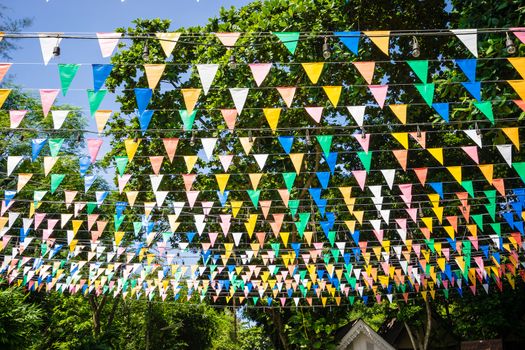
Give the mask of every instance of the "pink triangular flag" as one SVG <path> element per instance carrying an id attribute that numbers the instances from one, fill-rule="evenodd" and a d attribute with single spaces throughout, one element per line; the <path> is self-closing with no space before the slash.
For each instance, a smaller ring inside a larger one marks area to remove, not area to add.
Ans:
<path id="1" fill-rule="evenodd" d="M 110 57 L 118 43 L 118 42 L 122 35 L 122 33 L 104 33 L 100 32 L 102 33 L 96 33 L 98 40 L 102 56 L 103 57 Z"/>
<path id="2" fill-rule="evenodd" d="M 195 174 L 183 174 L 183 179 L 185 186 L 186 191 L 190 191 L 195 180 L 197 175 Z"/>
<path id="3" fill-rule="evenodd" d="M 252 63 L 254 64 L 249 64 L 253 77 L 258 87 L 259 86 L 260 86 L 266 77 L 270 70 L 272 66 L 272 63 Z"/>
<path id="4" fill-rule="evenodd" d="M 221 163 L 225 172 L 228 172 L 228 169 L 231 164 L 234 155 L 220 155 L 218 156 Z"/>
<path id="5" fill-rule="evenodd" d="M 352 173 L 356 179 L 362 191 L 364 191 L 365 184 L 367 175 L 366 172 L 366 170 L 353 170 Z"/>
<path id="6" fill-rule="evenodd" d="M 236 122 L 237 116 L 237 110 L 235 109 L 221 109 L 221 112 L 224 119 L 229 130 L 234 130 Z"/>
<path id="7" fill-rule="evenodd" d="M 401 197 L 407 206 L 408 207 L 410 208 L 411 206 L 412 194 L 412 184 L 402 184 L 397 186 L 399 187 L 399 188 L 402 193 Z"/>
<path id="8" fill-rule="evenodd" d="M 419 145 L 424 149 L 426 149 L 426 133 L 425 131 L 421 131 L 419 132 L 410 132 L 409 135 L 414 138 Z"/>
<path id="9" fill-rule="evenodd" d="M 417 222 L 417 208 L 407 208 L 406 210 L 410 217 L 414 222 Z"/>
<path id="10" fill-rule="evenodd" d="M 359 143 L 365 152 L 368 153 L 370 141 L 370 134 L 353 134 L 354 137 Z"/>
<path id="11" fill-rule="evenodd" d="M 296 90 L 296 87 L 278 87 L 276 88 L 285 102 L 288 108 L 292 108 L 291 107 Z"/>
<path id="12" fill-rule="evenodd" d="M 270 210 L 272 201 L 271 200 L 267 200 L 265 201 L 259 201 L 260 206 L 263 213 L 264 218 L 266 219 Z"/>
<path id="13" fill-rule="evenodd" d="M 320 123 L 322 115 L 323 109 L 323 107 L 305 107 L 306 112 L 312 117 L 312 119 L 318 123 Z"/>
<path id="14" fill-rule="evenodd" d="M 88 150 L 91 158 L 91 163 L 95 163 L 96 162 L 96 158 L 103 142 L 103 140 L 101 139 L 87 139 Z"/>
<path id="15" fill-rule="evenodd" d="M 193 209 L 193 207 L 200 192 L 201 191 L 186 191 L 186 193 L 189 205 L 191 206 L 189 207 Z"/>
<path id="16" fill-rule="evenodd" d="M 35 213 L 34 229 L 36 230 L 40 225 L 43 221 L 46 215 L 46 213 Z"/>
<path id="17" fill-rule="evenodd" d="M 2 81 L 7 72 L 11 66 L 13 64 L 7 63 L 0 63 L 0 82 Z"/>
<path id="18" fill-rule="evenodd" d="M 462 147 L 462 149 L 469 157 L 473 159 L 476 164 L 479 164 L 478 149 L 478 147 L 476 146 L 466 146 Z"/>
<path id="19" fill-rule="evenodd" d="M 124 188 L 130 179 L 132 175 L 130 174 L 123 174 L 122 176 L 118 176 L 118 181 L 119 193 L 122 193 L 124 189 Z"/>
<path id="20" fill-rule="evenodd" d="M 228 48 L 235 46 L 236 41 L 237 41 L 241 34 L 242 33 L 236 32 L 224 32 L 220 33 L 215 33 L 216 37 L 220 40 L 222 44 Z"/>
<path id="21" fill-rule="evenodd" d="M 354 65 L 359 72 L 368 84 L 372 84 L 373 75 L 374 75 L 375 66 L 375 62 L 353 62 Z"/>
<path id="22" fill-rule="evenodd" d="M 60 90 L 58 89 L 41 89 L 39 90 L 40 94 L 43 114 L 44 114 L 44 119 L 48 114 Z"/>
<path id="23" fill-rule="evenodd" d="M 18 128 L 21 122 L 25 116 L 27 112 L 27 110 L 11 110 L 9 111 L 10 119 L 10 128 Z"/>
<path id="24" fill-rule="evenodd" d="M 289 200 L 290 194 L 288 190 L 286 189 L 278 189 L 278 192 L 286 208 L 287 207 L 288 207 Z"/>
<path id="25" fill-rule="evenodd" d="M 398 225 L 399 225 L 402 230 L 406 230 L 407 228 L 407 219 L 405 218 L 396 218 L 395 220 Z"/>
<path id="26" fill-rule="evenodd" d="M 384 105 L 386 98 L 388 89 L 388 85 L 369 85 L 368 87 L 381 109 L 385 106 Z"/>
<path id="27" fill-rule="evenodd" d="M 162 164 L 164 156 L 150 156 L 149 158 L 152 168 L 153 171 L 155 175 L 158 175 L 160 171 Z"/>
<path id="28" fill-rule="evenodd" d="M 525 27 L 516 27 L 514 28 L 510 28 L 510 29 L 513 33 L 521 42 L 525 44 Z"/>
<path id="29" fill-rule="evenodd" d="M 177 147 L 179 139 L 177 138 L 163 138 L 163 143 L 170 162 L 173 162 L 174 157 Z"/>

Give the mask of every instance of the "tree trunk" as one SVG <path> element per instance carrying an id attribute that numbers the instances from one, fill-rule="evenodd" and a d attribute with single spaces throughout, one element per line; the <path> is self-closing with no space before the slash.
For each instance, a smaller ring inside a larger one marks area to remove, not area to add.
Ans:
<path id="1" fill-rule="evenodd" d="M 427 316 L 427 321 L 424 339 L 423 342 L 423 350 L 427 350 L 430 336 L 432 322 L 431 321 L 431 310 L 429 302 L 427 297 L 425 300 L 425 304 Z"/>
<path id="2" fill-rule="evenodd" d="M 101 312 L 107 300 L 107 296 L 105 294 L 103 297 L 101 301 L 97 303 L 97 298 L 94 294 L 90 294 L 88 299 L 91 307 L 92 312 L 93 330 L 95 337 L 97 337 L 100 335 L 101 327 L 101 323 L 100 318 Z"/>
<path id="3" fill-rule="evenodd" d="M 283 350 L 287 350 L 290 348 L 287 341 L 285 334 L 282 332 L 283 328 L 280 312 L 276 312 L 272 307 L 271 311 L 273 322 L 276 327 L 275 328 L 277 332 L 279 339 L 279 341 L 281 345 Z"/>
<path id="4" fill-rule="evenodd" d="M 415 340 L 412 332 L 410 328 L 406 322 L 404 322 L 404 325 L 406 329 L 410 339 L 413 349 L 416 350 L 418 349 L 418 347 Z"/>

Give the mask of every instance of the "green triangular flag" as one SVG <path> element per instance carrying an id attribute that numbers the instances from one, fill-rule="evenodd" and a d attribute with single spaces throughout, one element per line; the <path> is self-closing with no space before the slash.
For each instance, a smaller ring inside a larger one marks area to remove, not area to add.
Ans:
<path id="1" fill-rule="evenodd" d="M 325 157 L 328 157 L 330 153 L 330 150 L 332 142 L 333 136 L 331 135 L 318 135 L 320 136 L 316 136 L 317 140 L 320 145 L 322 150 L 323 150 Z"/>
<path id="2" fill-rule="evenodd" d="M 65 96 L 73 79 L 75 76 L 80 66 L 79 64 L 58 64 L 59 73 L 63 96 Z"/>
<path id="3" fill-rule="evenodd" d="M 355 296 L 350 296 L 348 297 L 351 305 L 353 305 L 355 301 Z M 355 287 L 355 283 L 354 281 L 354 285 Z M 354 287 L 353 287 L 354 289 L 356 288 Z"/>
<path id="4" fill-rule="evenodd" d="M 129 160 L 127 156 L 115 156 L 114 159 L 116 163 L 116 166 L 120 176 L 123 176 L 124 173 Z"/>
<path id="5" fill-rule="evenodd" d="M 323 260 L 326 265 L 328 265 L 330 261 L 330 255 L 328 254 L 324 254 Z"/>
<path id="6" fill-rule="evenodd" d="M 97 206 L 97 203 L 95 202 L 88 202 L 87 205 L 87 214 L 92 214 L 94 210 Z"/>
<path id="7" fill-rule="evenodd" d="M 419 79 L 425 84 L 427 84 L 428 66 L 428 60 L 410 60 L 412 61 L 407 61 L 407 63 L 411 68 Z"/>
<path id="8" fill-rule="evenodd" d="M 65 178 L 65 174 L 51 174 L 51 187 L 50 192 L 53 194 L 57 189 L 61 183 L 64 179 Z"/>
<path id="9" fill-rule="evenodd" d="M 92 117 L 98 109 L 102 101 L 106 95 L 107 94 L 107 90 L 100 90 L 96 92 L 95 93 L 93 89 L 88 89 L 87 91 L 88 95 L 88 99 L 90 108 L 90 113 Z"/>
<path id="10" fill-rule="evenodd" d="M 498 236 L 501 236 L 501 223 L 491 223 L 490 225 L 493 230 L 495 231 Z"/>
<path id="11" fill-rule="evenodd" d="M 334 246 L 335 242 L 336 232 L 334 231 L 329 231 L 328 235 L 328 239 L 332 247 Z"/>
<path id="12" fill-rule="evenodd" d="M 114 215 L 114 225 L 115 231 L 118 231 L 125 218 L 126 215 L 120 215 L 120 217 L 119 217 L 116 215 Z"/>
<path id="13" fill-rule="evenodd" d="M 331 253 L 335 261 L 333 262 L 338 263 L 338 260 L 340 253 L 339 249 L 335 248 L 333 248 L 332 250 L 331 248 Z"/>
<path id="14" fill-rule="evenodd" d="M 357 154 L 361 161 L 368 175 L 369 171 L 370 173 L 371 164 L 372 152 L 367 152 L 369 153 L 362 151 L 358 151 Z"/>
<path id="15" fill-rule="evenodd" d="M 489 202 L 489 203 L 494 204 L 496 203 L 496 190 L 485 190 L 484 193 Z"/>
<path id="16" fill-rule="evenodd" d="M 472 214 L 471 217 L 474 221 L 480 230 L 483 231 L 483 214 Z"/>
<path id="17" fill-rule="evenodd" d="M 474 190 L 473 188 L 473 184 L 471 180 L 466 180 L 468 181 L 462 181 L 461 184 L 463 188 L 467 191 L 472 198 L 475 198 Z"/>
<path id="18" fill-rule="evenodd" d="M 435 241 L 434 239 L 430 239 L 426 240 L 425 238 L 425 242 L 430 249 L 432 253 L 435 253 Z"/>
<path id="19" fill-rule="evenodd" d="M 297 213 L 297 212 L 300 202 L 299 200 L 289 200 L 288 205 L 290 212 L 294 218 Z"/>
<path id="20" fill-rule="evenodd" d="M 58 156 L 58 154 L 64 141 L 64 139 L 49 139 L 49 143 L 50 153 L 52 157 L 54 157 Z"/>
<path id="21" fill-rule="evenodd" d="M 485 204 L 485 207 L 487 211 L 494 222 L 496 219 L 496 203 L 492 203 L 490 204 Z"/>
<path id="22" fill-rule="evenodd" d="M 184 130 L 187 131 L 192 130 L 193 124 L 196 116 L 197 110 L 193 110 L 191 114 L 188 114 L 187 110 L 179 110 L 179 114 L 182 120 Z"/>
<path id="23" fill-rule="evenodd" d="M 516 171 L 524 183 L 525 181 L 525 162 L 516 162 L 511 164 L 513 165 L 513 166 Z"/>
<path id="24" fill-rule="evenodd" d="M 293 187 L 294 182 L 297 174 L 294 172 L 288 172 L 286 173 L 282 173 L 285 183 L 289 193 L 290 193 Z"/>
<path id="25" fill-rule="evenodd" d="M 292 55 L 294 54 L 297 47 L 298 42 L 300 34 L 299 32 L 273 32 L 273 34 L 277 36 L 281 42 L 282 42 Z"/>
<path id="26" fill-rule="evenodd" d="M 299 220 L 297 221 L 295 221 L 295 225 L 299 234 L 301 238 L 303 238 L 304 232 L 308 223 L 310 217 L 310 213 L 299 213 Z"/>
<path id="27" fill-rule="evenodd" d="M 273 249 L 275 253 L 275 257 L 278 257 L 279 253 L 280 245 L 280 243 L 271 243 L 272 251 Z"/>
<path id="28" fill-rule="evenodd" d="M 491 121 L 492 125 L 494 125 L 494 117 L 492 109 L 492 105 L 490 101 L 486 101 L 482 102 L 474 102 L 474 105 L 486 116 L 489 121 Z"/>
<path id="29" fill-rule="evenodd" d="M 258 208 L 258 204 L 261 191 L 262 190 L 247 190 L 249 196 L 256 210 Z"/>
<path id="30" fill-rule="evenodd" d="M 134 234 L 136 237 L 139 234 L 142 228 L 142 222 L 133 222 Z"/>
<path id="31" fill-rule="evenodd" d="M 426 84 L 427 83 L 423 84 L 414 84 L 414 85 L 417 89 L 427 104 L 431 107 L 432 107 L 434 91 L 434 83 L 430 83 Z"/>

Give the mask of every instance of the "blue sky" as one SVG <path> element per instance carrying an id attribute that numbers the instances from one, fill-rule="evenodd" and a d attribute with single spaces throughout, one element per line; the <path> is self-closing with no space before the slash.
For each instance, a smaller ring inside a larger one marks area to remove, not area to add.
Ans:
<path id="1" fill-rule="evenodd" d="M 33 19 L 32 26 L 23 30 L 29 32 L 85 32 L 89 33 L 114 31 L 115 28 L 131 26 L 131 20 L 138 18 L 166 18 L 172 20 L 171 30 L 186 26 L 202 25 L 207 22 L 208 18 L 217 16 L 221 7 L 242 6 L 250 2 L 249 0 L 111 0 L 40 0 L 2 0 L 2 4 L 8 8 L 6 15 L 14 19 L 28 17 Z M 31 38 L 18 40 L 19 49 L 11 54 L 13 65 L 9 72 L 13 82 L 38 96 L 38 89 L 46 88 L 60 88 L 60 84 L 57 63 L 83 63 L 72 83 L 66 98 L 60 94 L 55 104 L 70 103 L 88 111 L 87 89 L 93 88 L 91 63 L 108 63 L 110 58 L 102 58 L 97 40 L 86 40 L 62 39 L 60 57 L 52 59 L 48 66 L 44 65 L 38 39 Z M 108 94 L 99 109 L 118 109 L 118 105 L 114 102 L 114 96 Z M 109 142 L 105 142 L 99 157 L 107 150 Z M 89 130 L 96 130 L 94 121 L 90 120 Z M 90 119 L 88 112 L 85 117 Z"/>

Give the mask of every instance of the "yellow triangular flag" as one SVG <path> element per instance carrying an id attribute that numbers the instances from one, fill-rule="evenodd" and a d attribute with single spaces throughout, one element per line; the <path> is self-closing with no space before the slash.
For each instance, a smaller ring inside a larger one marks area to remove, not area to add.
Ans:
<path id="1" fill-rule="evenodd" d="M 255 139 L 255 138 L 250 139 L 249 137 L 239 137 L 239 140 L 243 148 L 243 149 L 247 155 L 249 154 L 253 146 Z"/>
<path id="2" fill-rule="evenodd" d="M 103 131 L 105 126 L 111 115 L 112 111 L 110 110 L 97 110 L 95 113 L 95 119 L 97 127 L 97 129 L 100 135 Z"/>
<path id="3" fill-rule="evenodd" d="M 312 231 L 305 231 L 304 234 L 305 239 L 307 242 L 310 247 L 312 242 L 313 233 Z"/>
<path id="4" fill-rule="evenodd" d="M 285 247 L 287 247 L 288 243 L 289 237 L 290 232 L 280 232 L 280 236 L 282 240 Z"/>
<path id="5" fill-rule="evenodd" d="M 364 212 L 363 210 L 354 210 L 353 213 L 354 216 L 361 226 L 363 224 Z"/>
<path id="6" fill-rule="evenodd" d="M 194 155 L 190 155 L 192 156 L 183 156 L 187 169 L 187 173 L 191 173 L 191 172 L 195 165 L 198 159 L 198 156 Z"/>
<path id="7" fill-rule="evenodd" d="M 232 214 L 235 219 L 240 210 L 243 204 L 243 201 L 231 201 L 232 213 Z"/>
<path id="8" fill-rule="evenodd" d="M 250 239 L 251 239 L 255 228 L 257 223 L 258 214 L 250 214 L 249 220 L 245 224 L 246 229 Z"/>
<path id="9" fill-rule="evenodd" d="M 408 105 L 404 104 L 400 104 L 398 105 L 389 105 L 389 107 L 396 116 L 400 121 L 402 124 L 406 124 L 407 118 L 407 109 Z"/>
<path id="10" fill-rule="evenodd" d="M 437 217 L 440 224 L 442 223 L 442 221 L 444 209 L 443 207 L 434 207 L 432 208 L 436 216 Z"/>
<path id="11" fill-rule="evenodd" d="M 351 233 L 354 233 L 355 231 L 356 220 L 346 220 L 344 221 L 348 229 Z"/>
<path id="12" fill-rule="evenodd" d="M 519 96 L 521 100 L 525 100 L 525 80 L 509 80 L 507 81 Z M 1 106 L 1 98 L 0 100 L 0 108 Z"/>
<path id="13" fill-rule="evenodd" d="M 281 111 L 281 108 L 264 108 L 263 111 L 265 116 L 272 131 L 275 132 L 277 128 L 278 123 Z"/>
<path id="14" fill-rule="evenodd" d="M 44 159 L 43 166 L 44 164 L 44 173 L 46 177 L 47 177 L 58 160 L 60 158 L 58 157 L 45 156 Z"/>
<path id="15" fill-rule="evenodd" d="M 433 230 L 433 218 L 431 217 L 424 217 L 420 219 L 422 220 L 422 221 L 425 225 L 430 231 L 431 233 Z"/>
<path id="16" fill-rule="evenodd" d="M 145 217 L 149 217 L 152 211 L 156 204 L 156 202 L 144 202 L 144 207 Z"/>
<path id="17" fill-rule="evenodd" d="M 0 109 L 4 103 L 9 95 L 11 91 L 11 89 L 0 89 Z"/>
<path id="18" fill-rule="evenodd" d="M 290 153 L 289 155 L 291 160 L 293 164 L 297 174 L 299 174 L 301 170 L 303 160 L 304 156 L 304 153 Z"/>
<path id="19" fill-rule="evenodd" d="M 257 191 L 258 185 L 263 174 L 261 173 L 250 173 L 249 176 L 252 186 L 252 187 L 255 192 L 256 189 Z"/>
<path id="20" fill-rule="evenodd" d="M 399 133 L 392 133 L 391 135 L 406 149 L 408 149 L 409 146 L 408 141 L 408 133 L 406 132 L 401 132 Z"/>
<path id="21" fill-rule="evenodd" d="M 324 62 L 318 62 L 314 63 L 302 63 L 302 66 L 310 80 L 313 84 L 317 84 L 317 83 L 322 72 L 324 66 Z"/>
<path id="22" fill-rule="evenodd" d="M 439 202 L 440 198 L 439 194 L 427 194 L 428 197 L 430 202 L 432 203 L 433 207 L 437 207 L 439 206 Z"/>
<path id="23" fill-rule="evenodd" d="M 73 233 L 75 237 L 80 228 L 83 222 L 82 220 L 72 220 L 72 222 Z"/>
<path id="24" fill-rule="evenodd" d="M 166 64 L 144 64 L 145 73 L 148 81 L 148 85 L 150 89 L 155 89 L 160 80 L 165 69 Z M 187 112 L 190 113 L 192 112 Z"/>
<path id="25" fill-rule="evenodd" d="M 511 141 L 517 149 L 518 150 L 520 150 L 519 127 L 510 127 L 508 128 L 503 128 L 501 129 Z"/>
<path id="26" fill-rule="evenodd" d="M 490 184 L 492 185 L 493 179 L 493 164 L 486 164 L 484 165 L 480 165 L 478 166 L 480 170 L 489 183 Z"/>
<path id="27" fill-rule="evenodd" d="M 181 89 L 181 91 L 187 111 L 188 115 L 192 113 L 201 93 L 201 89 L 200 88 L 196 88 L 194 89 Z"/>
<path id="28" fill-rule="evenodd" d="M 525 79 L 525 57 L 511 57 L 513 58 L 508 58 L 508 60 L 519 74 L 520 74 L 523 79 Z"/>
<path id="29" fill-rule="evenodd" d="M 443 156 L 443 149 L 441 148 L 427 148 L 428 151 L 442 166 L 444 161 Z"/>
<path id="30" fill-rule="evenodd" d="M 390 31 L 364 31 L 363 33 L 367 36 L 368 36 L 371 41 L 384 53 L 388 56 L 389 56 L 389 39 Z"/>
<path id="31" fill-rule="evenodd" d="M 142 139 L 136 139 L 136 141 L 133 139 L 127 139 L 124 141 L 126 152 L 128 157 L 128 161 L 131 162 L 137 151 Z"/>
<path id="32" fill-rule="evenodd" d="M 182 33 L 156 33 L 156 36 L 159 40 L 159 42 L 167 58 L 171 55 L 171 54 L 181 34 Z"/>
<path id="33" fill-rule="evenodd" d="M 116 231 L 114 240 L 116 245 L 119 246 L 124 236 L 125 232 L 120 231 Z"/>
<path id="34" fill-rule="evenodd" d="M 462 167 L 460 166 L 450 166 L 446 168 L 460 185 L 462 181 Z"/>
<path id="35" fill-rule="evenodd" d="M 340 97 L 342 90 L 342 86 L 323 86 L 323 89 L 334 107 L 337 107 Z"/>
<path id="36" fill-rule="evenodd" d="M 125 192 L 127 197 L 128 203 L 131 206 L 129 207 L 133 207 L 135 203 L 136 199 L 138 195 L 138 191 L 127 191 L 129 192 Z"/>
<path id="37" fill-rule="evenodd" d="M 71 240 L 69 247 L 70 245 L 70 252 L 73 252 L 75 249 L 77 245 L 78 241 L 79 240 L 73 239 L 75 240 Z"/>
<path id="38" fill-rule="evenodd" d="M 215 174 L 216 180 L 218 184 L 219 190 L 221 194 L 224 194 L 225 189 L 227 185 L 230 175 L 231 174 Z"/>
<path id="39" fill-rule="evenodd" d="M 446 231 L 451 238 L 451 239 L 455 239 L 455 232 L 453 227 L 451 226 L 444 226 L 445 231 Z"/>

